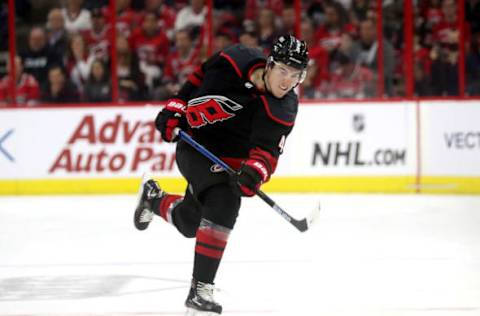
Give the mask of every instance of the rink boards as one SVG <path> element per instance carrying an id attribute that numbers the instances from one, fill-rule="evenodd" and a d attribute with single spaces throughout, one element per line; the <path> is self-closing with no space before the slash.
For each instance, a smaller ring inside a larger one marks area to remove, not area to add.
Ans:
<path id="1" fill-rule="evenodd" d="M 300 107 L 295 128 L 288 138 L 275 175 L 263 188 L 268 192 L 381 192 L 480 193 L 480 101 L 435 101 L 413 102 L 305 103 Z M 153 121 L 161 105 L 142 106 L 0 109 L 0 194 L 102 193 L 127 193 L 136 191 L 142 173 L 147 172 L 160 179 L 167 190 L 183 191 L 185 186 L 175 165 L 175 146 L 162 142 Z"/>

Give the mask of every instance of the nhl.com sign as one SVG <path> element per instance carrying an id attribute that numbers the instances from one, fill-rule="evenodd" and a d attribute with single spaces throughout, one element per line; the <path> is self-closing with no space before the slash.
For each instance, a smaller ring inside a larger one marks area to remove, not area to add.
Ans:
<path id="1" fill-rule="evenodd" d="M 406 175 L 415 174 L 416 168 L 416 142 L 415 107 L 409 104 L 363 104 L 336 103 L 331 106 L 305 107 L 300 109 L 298 119 L 302 120 L 302 124 L 296 124 L 295 129 L 287 143 L 286 155 L 289 147 L 298 148 L 298 144 L 302 144 L 302 149 L 294 151 L 295 158 L 288 161 L 296 166 L 302 165 L 301 174 L 333 177 L 338 176 L 363 176 Z"/>
<path id="2" fill-rule="evenodd" d="M 313 151 L 311 162 L 312 166 L 322 165 L 323 166 L 346 166 L 365 167 L 374 165 L 379 166 L 404 166 L 407 162 L 407 148 L 393 148 L 389 147 L 385 148 L 375 148 L 369 152 L 368 158 L 361 152 L 365 144 L 361 141 L 357 140 L 346 140 L 344 141 L 315 142 L 313 145 Z"/>
<path id="3" fill-rule="evenodd" d="M 378 130 L 372 134 L 368 134 L 367 122 L 365 114 L 359 113 L 353 113 L 351 117 L 351 130 L 346 139 L 334 141 L 315 142 L 313 145 L 313 153 L 311 161 L 312 167 L 320 164 L 324 166 L 353 166 L 357 167 L 377 165 L 378 166 L 385 166 L 406 165 L 407 161 L 407 150 L 405 147 L 395 148 L 391 147 L 391 142 L 387 137 L 387 142 L 382 142 L 385 147 L 381 147 L 375 142 L 368 143 L 365 139 L 371 139 L 373 135 L 379 135 L 382 130 Z M 364 152 L 365 146 L 368 150 L 368 154 L 366 157 Z M 372 125 L 372 120 L 368 123 Z M 373 125 L 377 124 L 373 121 Z M 338 134 L 345 134 L 341 132 Z"/>
<path id="4" fill-rule="evenodd" d="M 49 174 L 63 173 L 72 174 L 103 174 L 134 173 L 139 171 L 160 172 L 173 170 L 175 163 L 175 155 L 172 149 L 168 150 L 151 120 L 130 119 L 121 113 L 106 119 L 101 119 L 92 114 L 85 114 L 74 127 L 64 146 L 55 157 L 48 170 Z"/>

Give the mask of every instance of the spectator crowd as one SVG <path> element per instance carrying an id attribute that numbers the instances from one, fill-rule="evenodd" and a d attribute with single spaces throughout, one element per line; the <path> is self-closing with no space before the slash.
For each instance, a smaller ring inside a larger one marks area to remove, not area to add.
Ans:
<path id="1" fill-rule="evenodd" d="M 204 0 L 169 1 L 165 0 L 116 0 L 114 17 L 106 0 L 43 0 L 47 5 L 46 16 L 37 23 L 32 22 L 32 15 L 22 17 L 22 13 L 32 11 L 32 4 L 29 0 L 17 1 L 18 27 L 26 30 L 25 42 L 17 40 L 17 54 L 14 67 L 10 67 L 8 60 L 8 6 L 5 0 L 0 3 L 0 34 L 2 40 L 0 57 L 6 64 L 0 74 L 0 107 L 13 102 L 10 69 L 15 68 L 15 95 L 17 105 L 34 106 L 44 103 L 112 102 L 112 90 L 118 90 L 118 102 L 131 102 L 151 100 L 166 100 L 175 94 L 193 69 L 211 54 L 235 43 L 258 48 L 268 54 L 271 44 L 279 34 L 295 32 L 298 26 L 302 38 L 307 42 L 311 59 L 307 77 L 300 91 L 302 97 L 308 99 L 360 99 L 382 96 L 405 96 L 405 50 L 403 1 L 383 0 L 383 40 L 379 46 L 377 30 L 377 0 L 303 0 L 299 25 L 294 1 L 264 0 L 215 0 L 212 15 L 213 42 L 209 44 L 207 27 L 207 8 Z M 472 96 L 480 95 L 480 0 L 465 0 L 465 23 L 459 27 L 459 15 L 456 0 L 416 0 L 414 4 L 413 80 L 415 96 L 459 96 L 459 59 L 460 45 L 464 45 L 466 77 L 464 94 Z M 378 49 L 383 48 L 382 73 L 379 77 Z M 112 89 L 112 70 L 117 78 L 118 87 Z M 114 46 L 115 56 L 112 63 L 112 34 L 116 34 Z M 115 32 L 110 28 L 115 20 Z"/>

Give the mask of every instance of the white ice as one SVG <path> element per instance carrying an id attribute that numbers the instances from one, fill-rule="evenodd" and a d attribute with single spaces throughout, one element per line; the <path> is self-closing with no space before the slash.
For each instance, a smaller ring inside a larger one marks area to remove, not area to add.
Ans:
<path id="1" fill-rule="evenodd" d="M 272 315 L 381 316 L 480 315 L 480 196 L 380 195 L 272 195 L 286 211 L 299 218 L 307 214 L 321 201 L 322 211 L 317 223 L 310 231 L 301 234 L 259 199 L 244 199 L 237 225 L 231 236 L 216 282 L 220 290 L 215 296 L 224 307 L 224 315 Z M 0 316 L 113 316 L 184 315 L 183 303 L 188 290 L 192 267 L 194 240 L 182 238 L 176 230 L 157 217 L 148 229 L 142 232 L 135 230 L 131 219 L 136 201 L 135 195 L 79 196 L 0 197 Z"/>

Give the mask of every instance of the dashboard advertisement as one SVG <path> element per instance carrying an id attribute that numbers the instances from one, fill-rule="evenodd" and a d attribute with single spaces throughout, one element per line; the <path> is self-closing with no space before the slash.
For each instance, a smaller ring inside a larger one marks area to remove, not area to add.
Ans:
<path id="1" fill-rule="evenodd" d="M 284 149 L 274 176 L 266 188 L 284 192 L 299 190 L 303 191 L 408 192 L 438 192 L 439 188 L 447 192 L 480 192 L 480 130 L 478 122 L 480 115 L 479 101 L 427 101 L 419 103 L 405 102 L 305 103 L 300 106 L 295 126 L 291 134 L 278 144 Z M 131 192 L 144 172 L 175 182 L 177 189 L 185 186 L 175 163 L 175 145 L 163 142 L 153 123 L 161 105 L 146 106 L 38 108 L 0 110 L 0 194 L 48 192 L 93 192 L 108 185 L 109 189 L 100 192 Z M 80 186 L 86 180 L 88 185 Z"/>
<path id="2" fill-rule="evenodd" d="M 179 174 L 175 167 L 175 146 L 164 143 L 156 130 L 153 122 L 159 107 L 146 107 L 118 108 L 80 108 L 56 109 L 3 110 L 0 119 L 1 150 L 0 155 L 0 178 L 5 179 L 67 178 L 102 177 L 120 177 L 139 176 L 145 172 L 158 173 L 170 176 Z"/>
<path id="3" fill-rule="evenodd" d="M 471 102 L 467 101 L 461 102 L 432 102 L 424 102 L 421 111 L 421 132 L 422 140 L 421 147 L 422 173 L 429 176 L 480 176 L 480 107 L 478 102 Z"/>
<path id="4" fill-rule="evenodd" d="M 416 171 L 416 133 L 415 106 L 409 103 L 387 104 L 339 104 L 335 103 L 321 106 L 304 106 L 300 108 L 296 125 L 291 135 L 287 139 L 285 147 L 285 157 L 281 158 L 279 171 L 292 175 L 314 175 L 318 176 L 333 175 L 414 175 Z"/>

